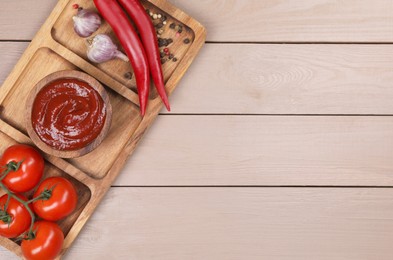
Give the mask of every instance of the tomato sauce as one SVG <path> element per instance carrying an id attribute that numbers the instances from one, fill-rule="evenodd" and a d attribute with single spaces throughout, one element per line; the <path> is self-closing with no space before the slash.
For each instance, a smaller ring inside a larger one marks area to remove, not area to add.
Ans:
<path id="1" fill-rule="evenodd" d="M 48 145 L 57 150 L 76 150 L 84 147 L 93 141 L 100 133 L 104 125 L 107 113 L 105 104 L 98 92 L 87 83 L 73 78 L 66 78 L 52 81 L 38 92 L 34 101 L 31 115 L 33 128 L 41 140 Z"/>

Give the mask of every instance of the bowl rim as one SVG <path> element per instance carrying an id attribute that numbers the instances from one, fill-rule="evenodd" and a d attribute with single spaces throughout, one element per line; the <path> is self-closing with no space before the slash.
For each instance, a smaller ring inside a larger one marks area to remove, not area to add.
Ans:
<path id="1" fill-rule="evenodd" d="M 29 136 L 35 145 L 44 152 L 48 154 L 63 158 L 73 158 L 82 156 L 94 150 L 104 140 L 110 129 L 112 118 L 112 107 L 107 92 L 100 82 L 90 75 L 81 71 L 75 70 L 60 70 L 62 71 L 57 71 L 50 74 L 41 79 L 30 91 L 27 99 L 25 111 L 25 125 Z M 40 90 L 42 89 L 52 82 L 59 79 L 64 79 L 66 78 L 73 78 L 87 83 L 98 92 L 106 107 L 106 116 L 104 125 L 98 136 L 85 146 L 81 148 L 73 150 L 58 150 L 42 141 L 35 131 L 31 122 L 32 110 L 35 99 Z"/>

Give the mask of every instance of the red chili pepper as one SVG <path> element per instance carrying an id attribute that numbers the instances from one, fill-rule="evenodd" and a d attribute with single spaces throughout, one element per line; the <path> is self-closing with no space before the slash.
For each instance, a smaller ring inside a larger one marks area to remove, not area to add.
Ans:
<path id="1" fill-rule="evenodd" d="M 139 98 L 141 115 L 144 116 L 145 113 L 149 95 L 150 81 L 150 75 L 149 66 L 146 54 L 142 44 L 136 32 L 128 19 L 126 14 L 119 5 L 116 0 L 94 0 L 94 3 L 98 10 L 111 27 L 119 40 L 131 62 L 132 67 L 135 75 Z"/>
<path id="2" fill-rule="evenodd" d="M 155 29 L 153 24 L 149 16 L 139 0 L 118 0 L 118 1 L 130 16 L 137 28 L 140 34 L 143 44 L 145 48 L 153 80 L 155 84 L 157 90 L 160 96 L 168 111 L 170 111 L 170 107 L 167 95 L 165 89 L 165 87 L 162 69 L 157 37 Z"/>

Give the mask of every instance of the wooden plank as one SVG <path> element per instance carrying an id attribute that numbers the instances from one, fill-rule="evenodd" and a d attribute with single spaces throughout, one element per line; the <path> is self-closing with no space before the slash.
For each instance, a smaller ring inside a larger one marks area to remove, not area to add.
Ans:
<path id="1" fill-rule="evenodd" d="M 93 260 L 116 259 L 158 259 L 162 260 L 205 259 L 254 259 L 287 260 L 320 259 L 325 260 L 350 260 L 369 259 L 390 260 L 392 253 L 393 226 L 392 189 L 329 189 L 307 188 L 112 188 L 97 211 L 85 227 L 64 259 L 89 259 Z M 17 259 L 1 248 L 0 259 Z"/>
<path id="2" fill-rule="evenodd" d="M 1 14 L 0 17 L 0 40 L 31 40 L 48 17 L 58 1 L 52 0 L 22 0 L 18 1 L 8 0 L 1 0 L 0 5 Z"/>
<path id="3" fill-rule="evenodd" d="M 2 85 L 6 78 L 14 67 L 20 58 L 27 47 L 29 43 L 11 42 L 0 42 L 0 61 L 1 59 L 0 68 L 0 86 Z"/>
<path id="4" fill-rule="evenodd" d="M 115 183 L 117 185 L 289 185 L 373 185 L 378 186 L 393 185 L 393 117 L 357 117 L 271 116 L 160 116 L 152 128 L 142 141 L 141 145 L 129 160 Z"/>
<path id="5" fill-rule="evenodd" d="M 171 97 L 172 113 L 192 113 L 278 114 L 393 114 L 393 89 L 391 85 L 393 78 L 393 71 L 391 64 L 393 57 L 393 48 L 389 45 L 305 45 L 211 44 L 207 44 L 181 82 L 181 86 Z M 0 58 L 2 62 L 0 73 L 0 85 L 20 57 L 28 43 L 8 43 L 2 42 L 0 46 Z"/>
<path id="6" fill-rule="evenodd" d="M 251 114 L 393 114 L 393 90 L 391 86 L 393 79 L 392 61 L 393 57 L 393 49 L 391 45 L 294 45 L 220 44 L 207 44 L 183 80 L 181 86 L 172 98 L 173 113 L 220 113 Z"/>
<path id="7" fill-rule="evenodd" d="M 275 42 L 393 42 L 392 16 L 393 12 L 393 2 L 389 0 L 365 0 L 361 1 L 353 0 L 340 1 L 334 0 L 304 0 L 300 1 L 268 0 L 263 1 L 255 0 L 236 0 L 232 1 L 210 0 L 203 1 L 171 0 L 171 2 L 195 17 L 208 28 L 208 41 L 242 41 Z M 0 39 L 31 39 L 57 2 L 53 0 L 38 0 L 34 1 L 28 0 L 1 0 L 0 5 L 1 14 L 0 19 Z"/>
<path id="8" fill-rule="evenodd" d="M 208 41 L 284 42 L 393 42 L 393 28 L 392 24 L 393 10 L 393 2 L 389 0 L 365 0 L 361 1 L 355 0 L 340 1 L 336 0 L 304 0 L 298 1 L 276 0 L 236 0 L 232 1 L 210 0 L 202 1 L 170 0 L 176 5 L 185 10 L 205 24 L 208 31 Z"/>

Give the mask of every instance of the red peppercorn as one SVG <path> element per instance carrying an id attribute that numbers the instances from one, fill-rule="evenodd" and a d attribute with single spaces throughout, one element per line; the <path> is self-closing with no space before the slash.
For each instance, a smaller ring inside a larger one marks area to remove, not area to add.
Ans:
<path id="1" fill-rule="evenodd" d="M 78 9 L 79 7 L 79 5 L 78 4 L 74 4 L 72 5 L 73 9 Z"/>
<path id="2" fill-rule="evenodd" d="M 169 49 L 168 48 L 164 48 L 164 52 L 167 53 L 169 52 Z"/>

